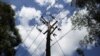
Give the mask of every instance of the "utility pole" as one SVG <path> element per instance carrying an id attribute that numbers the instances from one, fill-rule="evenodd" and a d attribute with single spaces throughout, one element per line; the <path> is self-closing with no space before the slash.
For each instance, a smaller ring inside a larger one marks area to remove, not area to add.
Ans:
<path id="1" fill-rule="evenodd" d="M 58 26 L 54 27 L 54 25 L 58 22 L 57 20 L 54 24 L 53 22 L 53 25 L 50 25 L 50 22 L 47 22 L 43 17 L 43 15 L 40 20 L 41 20 L 44 25 L 45 23 L 48 28 L 44 33 L 45 35 L 47 32 L 46 44 L 46 56 L 51 56 L 51 48 L 50 47 L 51 39 L 50 35 L 51 37 L 51 33 L 52 35 L 53 33 L 57 27 Z"/>
<path id="2" fill-rule="evenodd" d="M 47 41 L 46 44 L 46 56 L 51 56 L 51 52 L 50 43 L 51 38 L 50 40 L 51 32 L 50 34 L 51 30 L 50 24 L 48 24 L 48 28 L 46 41 Z"/>

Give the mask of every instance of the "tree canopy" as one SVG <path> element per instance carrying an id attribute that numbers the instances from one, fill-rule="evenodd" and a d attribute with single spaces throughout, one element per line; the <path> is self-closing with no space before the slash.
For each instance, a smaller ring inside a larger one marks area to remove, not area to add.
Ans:
<path id="1" fill-rule="evenodd" d="M 98 0 L 75 0 L 75 4 L 78 9 L 79 7 L 79 11 L 76 12 L 73 16 L 71 20 L 72 20 L 72 23 L 73 25 L 78 25 L 76 26 L 78 30 L 79 29 L 82 29 L 82 27 L 86 27 L 88 32 L 88 35 L 83 38 L 85 39 L 80 41 L 80 45 L 87 47 L 88 44 L 94 44 L 95 48 L 96 47 L 100 46 L 100 1 Z M 80 12 L 80 11 L 84 11 L 85 12 Z M 81 52 L 81 49 L 77 49 L 80 50 Z"/>
<path id="2" fill-rule="evenodd" d="M 21 39 L 19 34 L 18 31 L 15 26 L 15 22 L 14 15 L 15 15 L 14 11 L 11 7 L 10 5 L 0 1 L 0 56 L 4 56 L 2 55 L 7 56 L 14 56 L 15 52 L 15 47 L 19 45 L 21 43 Z"/>

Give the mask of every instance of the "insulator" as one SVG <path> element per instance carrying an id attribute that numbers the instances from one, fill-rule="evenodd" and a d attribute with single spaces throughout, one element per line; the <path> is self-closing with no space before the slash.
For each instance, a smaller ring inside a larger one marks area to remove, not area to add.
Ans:
<path id="1" fill-rule="evenodd" d="M 58 28 L 59 31 L 62 31 L 60 30 L 62 29 Z"/>
<path id="2" fill-rule="evenodd" d="M 57 36 L 55 33 L 53 35 L 54 37 Z"/>

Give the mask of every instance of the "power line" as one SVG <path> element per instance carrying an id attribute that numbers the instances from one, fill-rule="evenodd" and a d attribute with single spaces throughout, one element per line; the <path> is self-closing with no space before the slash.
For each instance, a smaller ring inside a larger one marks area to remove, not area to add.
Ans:
<path id="1" fill-rule="evenodd" d="M 32 56 L 33 56 L 34 53 L 38 48 L 45 39 L 45 37 L 44 37 L 35 50 L 33 51 Z"/>
<path id="2" fill-rule="evenodd" d="M 28 49 L 30 49 L 37 38 L 40 36 L 41 32 L 37 35 L 37 36 L 29 47 Z M 34 53 L 38 48 L 45 38 L 39 43 L 39 45 L 37 47 L 33 52 Z M 45 27 L 41 28 L 44 29 L 44 28 Z"/>
<path id="3" fill-rule="evenodd" d="M 32 27 L 32 28 L 28 34 L 23 41 L 23 43 L 26 41 L 32 31 L 35 27 L 36 26 Z"/>
<path id="4" fill-rule="evenodd" d="M 36 51 L 40 45 L 41 43 L 40 41 L 40 43 L 36 49 L 34 50 Z M 62 50 L 63 53 L 63 50 L 61 48 L 60 44 L 58 42 L 60 49 Z M 28 48 L 29 49 L 30 49 L 32 45 Z M 40 34 L 39 33 L 39 35 L 40 35 Z M 36 37 L 36 39 L 37 39 L 37 38 Z M 44 39 L 43 38 L 43 40 L 44 40 Z M 34 44 L 34 41 L 33 42 Z M 34 52 L 33 51 L 33 53 L 34 53 Z"/>
<path id="5" fill-rule="evenodd" d="M 65 36 L 73 30 L 78 24 L 76 25 L 70 30 L 64 34 L 64 35 L 59 38 L 61 39 L 59 39 L 50 46 L 52 46 L 58 42 L 63 38 L 65 37 L 63 36 Z M 80 24 L 83 20 L 82 20 L 78 23 Z"/>
<path id="6" fill-rule="evenodd" d="M 63 56 L 65 56 L 65 55 L 62 49 L 60 43 L 59 45 L 59 41 L 58 44 L 63 54 Z M 43 55 L 44 56 L 45 56 L 45 49 Z"/>
<path id="7" fill-rule="evenodd" d="M 35 41 L 39 36 L 41 34 L 39 33 L 32 43 L 32 44 L 30 44 L 29 48 L 26 49 L 28 49 L 27 52 L 29 50 Z M 26 53 L 26 52 L 22 55 L 27 56 L 25 55 Z"/>
<path id="8" fill-rule="evenodd" d="M 59 39 L 54 43 L 50 46 L 52 47 L 54 44 L 58 43 L 59 46 L 62 51 L 64 56 L 65 56 L 63 50 L 62 50 L 60 45 L 58 41 L 60 41 L 63 37 L 64 39 L 64 35 L 65 36 L 73 30 L 77 25 L 74 26 L 74 27 L 62 36 L 59 38 L 61 39 Z M 81 23 L 83 20 L 80 22 Z"/>
<path id="9" fill-rule="evenodd" d="M 51 56 L 49 52 L 50 52 L 50 47 L 49 47 L 49 44 L 50 44 L 50 37 L 49 37 L 51 33 L 50 34 L 48 29 L 48 34 L 47 34 L 47 41 L 49 41 L 49 42 L 47 42 L 47 44 L 46 44 L 46 56 L 48 56 L 48 55 Z M 64 55 L 64 53 L 59 43 L 58 44 L 62 52 L 63 52 Z M 45 24 L 46 21 L 44 19 L 42 21 Z M 47 26 L 49 26 L 48 24 Z M 48 28 L 49 29 L 49 27 Z M 45 22 L 44 21 L 45 21 Z M 55 24 L 55 23 L 54 23 Z M 50 28 L 51 29 L 51 28 Z M 55 28 L 56 29 L 56 28 Z M 48 44 L 49 43 L 49 44 Z M 49 48 L 49 49 L 48 49 Z"/>
<path id="10" fill-rule="evenodd" d="M 34 28 L 34 26 L 30 31 L 26 37 L 23 41 L 23 45 L 25 40 L 26 41 L 30 34 Z M 29 47 L 28 49 L 30 49 L 32 45 L 39 36 L 41 33 L 41 31 L 37 36 Z M 27 52 L 23 53 L 26 54 L 26 53 Z M 44 28 L 44 27 L 43 26 L 43 28 Z M 17 51 L 18 51 L 18 50 L 17 49 Z"/>
<path id="11" fill-rule="evenodd" d="M 65 55 L 59 43 L 60 42 L 57 42 L 59 47 L 61 50 L 63 54 L 63 56 L 65 56 Z M 54 38 L 57 40 L 57 38 L 55 36 Z"/>
<path id="12" fill-rule="evenodd" d="M 30 30 L 30 31 L 26 37 L 23 41 L 23 42 L 27 40 L 27 38 L 30 34 L 34 28 L 35 26 Z M 43 12 L 43 14 L 44 14 L 44 13 Z"/>
<path id="13" fill-rule="evenodd" d="M 33 46 L 32 45 L 40 35 L 42 33 L 41 31 L 33 41 L 31 45 L 30 45 L 28 49 L 29 49 Z M 44 29 L 46 27 L 41 28 Z"/>
<path id="14" fill-rule="evenodd" d="M 30 49 L 37 38 L 40 36 L 41 33 L 41 31 L 33 41 L 31 45 L 30 45 L 28 49 Z"/>
<path id="15" fill-rule="evenodd" d="M 41 32 L 40 32 L 32 42 L 32 45 L 31 43 L 28 49 L 30 49 L 35 41 L 36 41 L 39 36 L 40 36 Z M 45 27 L 41 28 L 44 29 L 44 28 Z M 23 53 L 26 54 L 26 53 L 27 52 Z"/>
<path id="16" fill-rule="evenodd" d="M 28 34 L 23 41 L 23 42 L 27 40 L 27 38 L 30 34 L 34 28 L 36 26 L 32 27 L 32 28 Z M 43 12 L 43 14 L 44 14 L 44 13 Z"/>
<path id="17" fill-rule="evenodd" d="M 44 49 L 43 52 L 42 56 L 45 56 L 46 52 Z"/>
<path id="18" fill-rule="evenodd" d="M 30 31 L 26 37 L 23 41 L 23 45 L 25 40 L 26 41 L 28 36 L 29 36 L 32 31 L 34 28 L 34 26 Z M 28 49 L 30 49 L 32 45 L 38 37 L 41 33 L 40 31 L 40 34 L 37 35 L 37 36 Z M 47 14 L 45 12 L 42 14 Z"/>
<path id="19" fill-rule="evenodd" d="M 61 38 L 59 39 L 50 46 L 52 46 L 58 42 L 63 38 L 64 38 L 64 36 L 65 36 L 73 30 L 76 26 L 74 27 L 63 35 L 63 36 L 59 37 Z"/>
<path id="20" fill-rule="evenodd" d="M 32 31 L 34 28 L 34 26 L 30 31 L 26 37 L 23 41 L 23 45 L 24 43 L 24 41 L 26 41 L 28 36 L 29 36 Z M 30 49 L 32 45 L 41 33 L 39 34 L 38 35 L 32 43 L 28 49 Z M 43 14 L 44 14 L 44 13 L 43 12 Z M 18 50 L 17 49 L 17 51 L 18 51 Z"/>
<path id="21" fill-rule="evenodd" d="M 28 34 L 23 41 L 23 45 L 24 43 L 27 39 L 27 38 L 30 34 L 34 28 L 33 26 L 32 28 Z M 16 51 L 17 53 L 19 49 L 17 49 Z M 20 47 L 22 44 L 19 45 L 19 46 Z"/>
<path id="22" fill-rule="evenodd" d="M 46 56 L 44 55 L 46 54 L 44 50 L 43 56 Z"/>
<path id="23" fill-rule="evenodd" d="M 23 42 L 27 40 L 27 38 L 30 34 L 33 29 L 34 28 L 32 28 L 28 35 L 26 37 L 23 41 Z M 28 48 L 30 49 L 32 45 Z M 32 42 L 33 43 L 37 38 Z"/>

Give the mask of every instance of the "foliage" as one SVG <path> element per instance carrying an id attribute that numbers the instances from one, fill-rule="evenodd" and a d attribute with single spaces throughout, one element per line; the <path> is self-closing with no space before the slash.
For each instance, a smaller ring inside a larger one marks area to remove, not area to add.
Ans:
<path id="1" fill-rule="evenodd" d="M 84 56 L 84 52 L 79 48 L 78 47 L 76 51 L 80 56 Z"/>
<path id="2" fill-rule="evenodd" d="M 15 52 L 14 48 L 20 43 L 21 43 L 21 39 L 17 29 L 15 28 L 14 15 L 15 14 L 11 7 L 9 7 L 11 6 L 5 3 L 1 2 L 0 3 L 0 56 L 2 56 L 4 54 L 6 56 L 14 56 Z"/>
<path id="3" fill-rule="evenodd" d="M 89 33 L 88 36 L 86 36 L 84 40 L 86 40 L 87 44 L 90 43 L 92 44 L 91 42 L 94 42 L 95 41 L 96 43 L 95 44 L 97 45 L 97 43 L 100 44 L 100 19 L 99 18 L 100 18 L 100 2 L 98 0 L 76 0 L 76 4 L 79 8 L 82 8 L 79 11 L 75 13 L 74 16 L 72 17 L 72 23 L 73 25 L 77 25 L 77 28 L 80 29 L 80 28 L 85 27 L 86 27 Z M 83 12 L 80 12 L 80 11 L 85 10 L 85 12 L 87 11 L 87 13 L 84 13 L 84 11 Z M 87 37 L 89 37 L 89 39 Z M 92 39 L 92 41 L 91 40 Z M 88 39 L 88 40 L 87 39 Z"/>
<path id="4" fill-rule="evenodd" d="M 83 46 L 87 47 L 89 43 L 90 44 L 94 44 L 96 47 L 100 46 L 100 1 L 98 0 L 76 0 L 76 3 L 75 4 L 77 8 L 80 8 L 78 12 L 76 12 L 72 18 L 72 23 L 73 25 L 77 25 L 77 29 L 82 29 L 82 27 L 86 27 L 88 32 L 88 35 L 83 38 L 85 39 L 80 41 L 80 45 Z M 81 11 L 84 10 L 88 12 L 84 14 L 84 12 L 79 13 L 81 12 L 79 11 Z"/>

